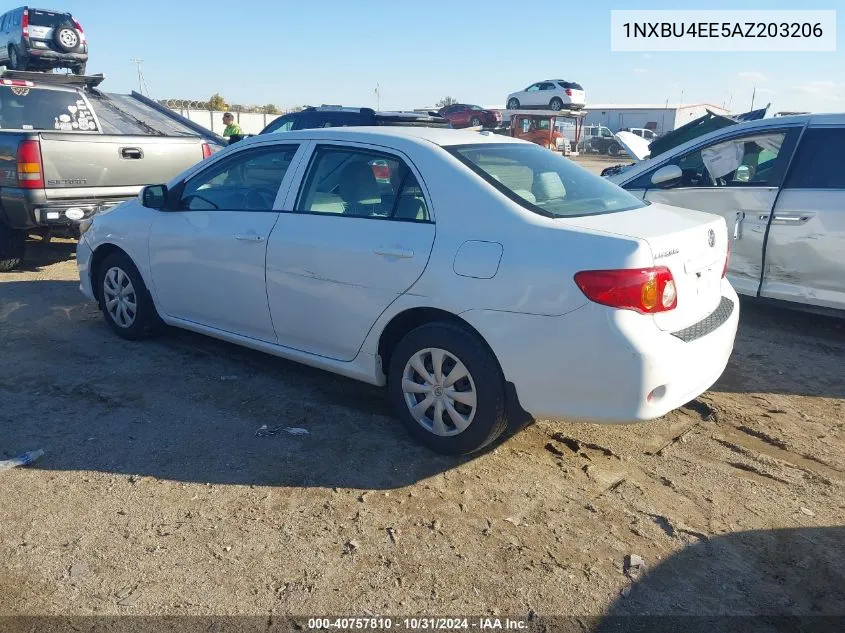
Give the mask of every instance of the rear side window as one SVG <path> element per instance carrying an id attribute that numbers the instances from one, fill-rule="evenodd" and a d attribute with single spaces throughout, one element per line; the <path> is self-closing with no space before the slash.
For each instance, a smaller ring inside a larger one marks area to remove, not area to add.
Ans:
<path id="1" fill-rule="evenodd" d="M 29 9 L 29 26 L 53 28 L 61 24 L 72 23 L 71 15 L 67 14 L 46 11 Z"/>
<path id="2" fill-rule="evenodd" d="M 558 83 L 562 88 L 566 89 L 579 90 L 583 90 L 582 86 L 575 82 L 571 82 L 563 81 Z"/>
<path id="3" fill-rule="evenodd" d="M 806 131 L 799 147 L 786 183 L 785 188 L 808 189 L 845 189 L 845 170 L 840 157 L 845 140 L 845 128 L 811 128 Z"/>
<path id="4" fill-rule="evenodd" d="M 646 206 L 642 201 L 601 177 L 591 174 L 568 159 L 533 144 L 480 144 L 446 148 L 460 160 L 506 196 L 530 210 L 549 217 L 569 217 L 600 214 L 635 209 Z"/>
<path id="5" fill-rule="evenodd" d="M 0 129 L 80 131 L 87 132 L 98 131 L 97 124 L 87 104 L 78 93 L 74 92 L 16 86 L 0 86 Z"/>
<path id="6" fill-rule="evenodd" d="M 304 185 L 299 197 L 296 209 L 301 212 L 346 216 L 417 221 L 429 221 L 429 214 L 423 194 L 415 175 L 405 163 L 395 156 L 363 150 L 324 146 L 316 150 Z"/>

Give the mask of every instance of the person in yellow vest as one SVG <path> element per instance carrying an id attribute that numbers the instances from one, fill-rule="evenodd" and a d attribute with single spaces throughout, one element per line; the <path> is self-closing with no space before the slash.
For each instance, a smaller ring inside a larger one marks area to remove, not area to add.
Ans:
<path id="1" fill-rule="evenodd" d="M 229 144 L 242 140 L 244 134 L 240 126 L 235 122 L 233 114 L 230 111 L 223 114 L 223 122 L 226 126 L 223 132 L 223 136 L 229 138 Z"/>

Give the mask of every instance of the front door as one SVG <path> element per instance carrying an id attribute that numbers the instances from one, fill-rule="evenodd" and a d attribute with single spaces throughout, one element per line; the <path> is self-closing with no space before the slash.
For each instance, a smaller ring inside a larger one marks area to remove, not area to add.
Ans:
<path id="1" fill-rule="evenodd" d="M 285 192 L 291 178 L 285 178 L 299 148 L 293 144 L 268 144 L 242 150 L 215 162 L 189 179 L 180 190 L 174 191 L 173 209 L 160 212 L 151 226 L 149 248 L 153 287 L 158 305 L 167 315 L 193 323 L 264 341 L 276 342 L 267 299 L 265 276 L 265 261 L 268 239 L 278 216 L 274 201 Z"/>
<path id="2" fill-rule="evenodd" d="M 840 155 L 845 143 L 845 126 L 810 127 L 803 136 L 782 192 L 777 202 L 769 231 L 764 274 L 760 292 L 761 296 L 828 308 L 845 309 L 845 172 Z"/>
<path id="3" fill-rule="evenodd" d="M 680 180 L 667 183 L 662 187 L 650 185 L 650 178 L 657 167 L 624 188 L 628 189 L 645 189 L 644 198 L 651 201 L 718 214 L 725 218 L 731 243 L 729 279 L 739 293 L 754 296 L 758 293 L 762 270 L 763 246 L 769 217 L 798 133 L 798 129 L 792 128 L 723 138 L 708 145 L 676 158 L 669 162 L 681 168 L 682 176 Z"/>
<path id="4" fill-rule="evenodd" d="M 420 179 L 404 157 L 358 144 L 316 145 L 298 194 L 291 190 L 286 207 L 270 237 L 267 255 L 267 288 L 272 318 L 280 345 L 343 361 L 353 361 L 374 323 L 388 306 L 415 283 L 425 269 L 434 239 L 435 229 Z"/>

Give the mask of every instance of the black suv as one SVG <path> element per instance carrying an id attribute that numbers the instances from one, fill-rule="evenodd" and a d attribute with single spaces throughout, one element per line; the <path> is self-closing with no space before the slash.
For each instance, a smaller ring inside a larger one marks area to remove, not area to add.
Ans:
<path id="1" fill-rule="evenodd" d="M 85 34 L 80 24 L 70 13 L 24 7 L 20 7 L 6 12 L 0 16 L 0 65 L 4 65 L 11 70 L 51 70 L 55 68 L 70 68 L 74 74 L 85 75 L 88 56 L 88 49 Z"/>
<path id="2" fill-rule="evenodd" d="M 369 108 L 355 108 L 336 106 L 322 106 L 320 107 L 307 107 L 300 111 L 283 115 L 273 121 L 262 130 L 261 134 L 294 130 L 330 127 L 359 126 L 407 126 L 438 127 L 451 128 L 448 120 L 435 113 L 401 112 L 378 112 Z"/>

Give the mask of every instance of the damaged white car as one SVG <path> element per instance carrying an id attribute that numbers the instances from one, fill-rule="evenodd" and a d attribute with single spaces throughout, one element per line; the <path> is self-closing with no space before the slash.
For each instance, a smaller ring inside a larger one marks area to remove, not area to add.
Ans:
<path id="1" fill-rule="evenodd" d="M 800 308 L 845 311 L 845 170 L 840 150 L 845 144 L 845 114 L 782 117 L 737 124 L 694 139 L 667 152 L 607 175 L 608 179 L 645 200 L 720 214 L 728 223 L 732 251 L 728 277 L 740 294 L 789 302 Z"/>

